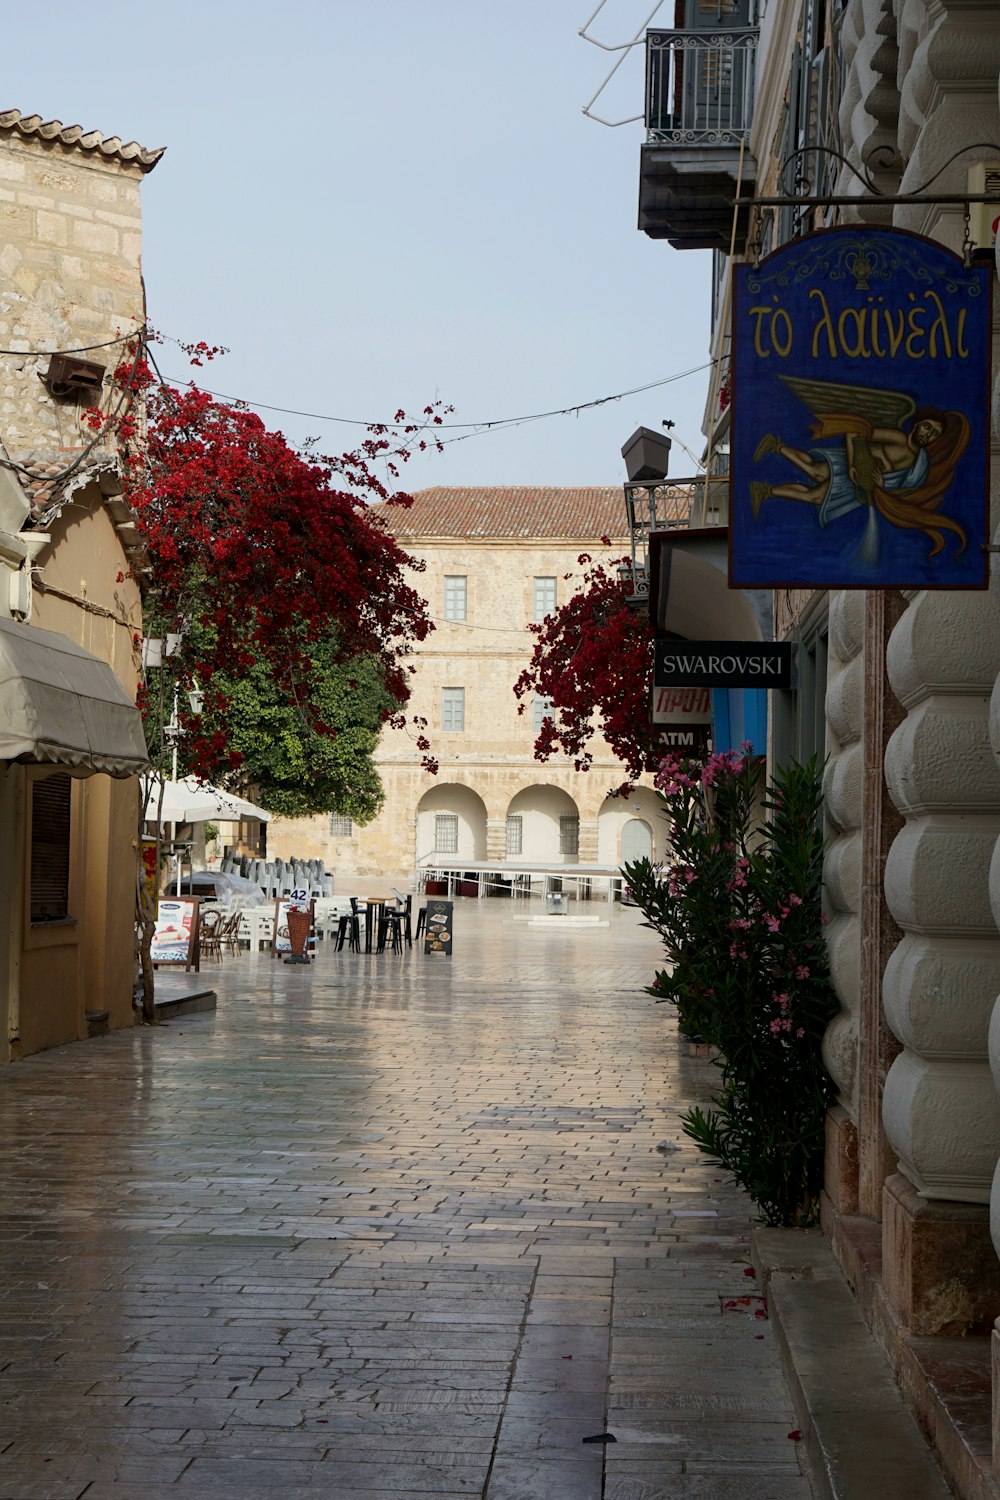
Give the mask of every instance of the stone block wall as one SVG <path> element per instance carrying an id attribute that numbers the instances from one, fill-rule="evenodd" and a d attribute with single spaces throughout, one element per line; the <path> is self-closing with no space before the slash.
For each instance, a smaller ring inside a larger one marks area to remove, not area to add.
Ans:
<path id="1" fill-rule="evenodd" d="M 93 151 L 25 129 L 22 121 L 7 129 L 0 114 L 0 348 L 15 352 L 0 356 L 0 434 L 8 457 L 37 469 L 40 462 L 70 461 L 94 436 L 81 421 L 81 403 L 52 396 L 40 377 L 48 369 L 48 351 L 105 343 L 140 327 L 144 318 L 141 272 L 140 184 L 145 167 L 139 160 L 122 160 L 112 141 Z M 122 344 L 83 355 L 111 371 L 121 356 Z"/>

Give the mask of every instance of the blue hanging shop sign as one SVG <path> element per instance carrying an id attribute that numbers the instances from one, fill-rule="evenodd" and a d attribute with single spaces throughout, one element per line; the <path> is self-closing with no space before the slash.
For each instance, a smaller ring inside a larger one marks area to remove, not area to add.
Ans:
<path id="1" fill-rule="evenodd" d="M 904 231 L 866 226 L 823 230 L 785 245 L 758 264 L 737 267 L 733 320 L 730 561 L 729 580 L 732 588 L 824 587 L 984 589 L 988 582 L 989 448 L 992 266 L 971 266 L 936 242 Z"/>

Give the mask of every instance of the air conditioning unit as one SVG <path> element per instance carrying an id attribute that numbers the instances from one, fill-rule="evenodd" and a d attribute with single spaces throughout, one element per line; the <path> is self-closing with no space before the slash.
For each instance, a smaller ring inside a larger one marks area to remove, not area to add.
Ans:
<path id="1" fill-rule="evenodd" d="M 11 614 L 18 617 L 26 622 L 30 620 L 32 607 L 32 579 L 30 567 L 24 567 L 9 573 L 8 603 Z"/>

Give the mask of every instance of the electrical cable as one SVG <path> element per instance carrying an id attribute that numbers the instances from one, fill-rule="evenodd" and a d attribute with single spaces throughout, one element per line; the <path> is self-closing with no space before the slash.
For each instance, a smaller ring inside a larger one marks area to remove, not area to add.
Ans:
<path id="1" fill-rule="evenodd" d="M 0 456 L 0 466 L 22 474 L 30 479 L 43 482 L 47 485 L 54 486 L 62 483 L 77 471 L 97 445 L 103 441 L 110 433 L 114 433 L 123 418 L 124 410 L 131 399 L 127 383 L 122 389 L 121 398 L 106 424 L 67 467 L 54 475 L 37 472 L 4 456 Z M 129 377 L 129 383 L 136 372 L 145 342 L 139 339 Z"/>
<path id="2" fill-rule="evenodd" d="M 442 444 L 509 428 L 557 416 L 572 415 L 676 382 L 713 367 L 718 361 L 711 359 L 697 366 L 640 386 L 557 409 L 551 409 L 509 418 L 489 419 L 472 422 L 442 422 L 432 424 L 431 432 L 466 428 L 461 437 L 442 439 Z M 392 430 L 398 425 L 390 422 L 353 419 L 321 413 L 283 407 L 208 389 L 192 381 L 166 377 L 167 381 L 181 388 L 195 388 L 216 399 L 244 405 L 256 409 L 320 421 L 370 428 L 382 427 Z"/>
<path id="3" fill-rule="evenodd" d="M 0 348 L 0 356 L 5 355 L 26 358 L 55 357 L 53 356 L 80 354 L 111 347 L 127 342 L 136 337 L 142 338 L 146 333 L 147 325 L 143 324 L 131 332 L 113 339 L 85 346 L 76 346 L 67 348 L 19 350 Z"/>

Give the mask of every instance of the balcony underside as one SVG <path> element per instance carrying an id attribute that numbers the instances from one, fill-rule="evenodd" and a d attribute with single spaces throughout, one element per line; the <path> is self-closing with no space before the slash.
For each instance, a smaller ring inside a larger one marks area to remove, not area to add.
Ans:
<path id="1" fill-rule="evenodd" d="M 674 248 L 729 250 L 732 241 L 734 212 L 732 203 L 737 194 L 748 199 L 753 195 L 757 163 L 744 151 L 741 167 L 739 146 L 681 146 L 669 143 L 643 145 L 641 153 L 638 227 L 652 238 L 667 239 Z M 749 207 L 740 208 L 736 226 L 735 251 L 740 254 L 745 248 L 749 222 Z"/>

